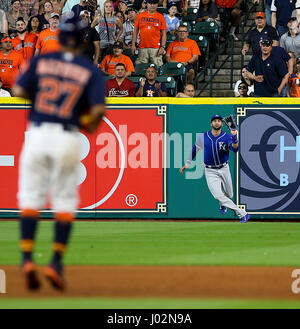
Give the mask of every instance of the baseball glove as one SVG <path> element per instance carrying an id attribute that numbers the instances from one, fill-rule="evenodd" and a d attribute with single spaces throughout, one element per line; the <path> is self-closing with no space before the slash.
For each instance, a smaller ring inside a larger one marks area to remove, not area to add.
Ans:
<path id="1" fill-rule="evenodd" d="M 238 130 L 238 128 L 237 123 L 236 123 L 234 118 L 233 115 L 229 115 L 229 116 L 223 118 L 223 121 L 230 131 L 231 130 Z"/>

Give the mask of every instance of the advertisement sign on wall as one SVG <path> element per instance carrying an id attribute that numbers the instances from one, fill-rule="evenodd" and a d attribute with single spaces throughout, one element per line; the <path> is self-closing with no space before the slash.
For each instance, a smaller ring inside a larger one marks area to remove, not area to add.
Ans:
<path id="1" fill-rule="evenodd" d="M 81 149 L 80 177 L 78 182 L 80 194 L 80 200 L 79 213 L 163 213 L 167 212 L 166 188 L 166 169 L 164 165 L 166 153 L 166 146 L 165 139 L 167 110 L 167 106 L 149 105 L 120 106 L 110 106 L 106 116 L 97 131 L 90 136 L 80 131 Z M 17 211 L 18 166 L 21 149 L 27 134 L 26 129 L 26 119 L 28 112 L 28 106 L 3 104 L 0 111 L 0 147 L 1 151 L 0 160 L 1 175 L 0 194 L 0 208 L 2 212 Z"/>
<path id="2" fill-rule="evenodd" d="M 237 180 L 236 184 L 237 188 L 238 204 L 245 207 L 250 214 L 300 214 L 299 208 L 300 202 L 300 124 L 299 107 L 259 107 L 261 106 L 251 107 L 246 106 L 237 108 L 237 116 L 240 128 L 240 151 L 238 159 Z"/>

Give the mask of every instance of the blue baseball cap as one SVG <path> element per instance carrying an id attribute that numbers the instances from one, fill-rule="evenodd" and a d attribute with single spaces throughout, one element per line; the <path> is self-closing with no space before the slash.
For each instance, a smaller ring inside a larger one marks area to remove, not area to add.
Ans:
<path id="1" fill-rule="evenodd" d="M 260 39 L 260 42 L 261 44 L 269 46 L 272 45 L 273 41 L 272 38 L 271 38 L 267 35 L 262 35 Z"/>
<path id="2" fill-rule="evenodd" d="M 181 14 L 182 10 L 179 6 L 179 3 L 177 2 L 172 1 L 168 3 L 167 8 L 168 9 L 169 9 L 173 6 L 176 6 L 178 11 L 179 12 L 180 12 Z"/>
<path id="3" fill-rule="evenodd" d="M 223 119 L 223 117 L 217 114 L 215 114 L 215 115 L 211 117 L 211 122 L 216 119 L 218 119 L 222 121 Z"/>

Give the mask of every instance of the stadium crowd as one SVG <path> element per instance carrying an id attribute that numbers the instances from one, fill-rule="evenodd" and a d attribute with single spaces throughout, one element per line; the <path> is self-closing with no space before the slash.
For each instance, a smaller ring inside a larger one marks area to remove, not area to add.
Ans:
<path id="1" fill-rule="evenodd" d="M 251 52 L 252 58 L 241 70 L 241 77 L 235 84 L 232 95 L 238 97 L 270 97 L 277 96 L 300 97 L 300 0 L 111 0 L 1 0 L 0 5 L 0 97 L 7 97 L 18 74 L 32 56 L 58 50 L 60 46 L 58 42 L 59 22 L 61 15 L 70 12 L 86 21 L 88 25 L 85 31 L 85 47 L 84 52 L 106 76 L 106 95 L 110 97 L 164 97 L 168 96 L 187 97 L 195 97 L 195 79 L 208 58 L 202 49 L 201 38 L 196 39 L 193 30 L 197 24 L 204 26 L 217 26 L 218 40 L 222 43 L 230 36 L 235 42 L 239 40 L 238 33 L 242 15 L 250 3 L 256 6 L 255 26 L 249 30 L 241 49 L 241 57 Z M 176 84 L 176 94 L 171 93 L 169 84 L 173 78 Z M 211 51 L 216 50 L 216 41 L 208 38 L 208 42 L 212 44 Z M 178 76 L 172 74 L 177 68 L 182 70 Z M 163 74 L 166 79 L 160 79 Z"/>

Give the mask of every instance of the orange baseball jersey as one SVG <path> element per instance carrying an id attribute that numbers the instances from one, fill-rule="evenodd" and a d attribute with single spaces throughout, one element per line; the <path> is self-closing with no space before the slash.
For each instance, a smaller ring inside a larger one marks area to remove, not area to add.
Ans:
<path id="1" fill-rule="evenodd" d="M 291 97 L 300 97 L 300 78 L 299 74 L 291 74 L 289 77 L 288 84 L 291 89 L 290 93 L 291 95 Z"/>
<path id="2" fill-rule="evenodd" d="M 29 59 L 34 55 L 37 38 L 35 34 L 26 32 L 24 39 L 25 40 L 21 40 L 19 36 L 16 36 L 12 41 L 13 49 L 22 55 L 23 59 L 25 60 Z"/>
<path id="3" fill-rule="evenodd" d="M 174 40 L 176 41 L 170 43 L 170 45 L 168 46 L 166 54 L 170 55 L 170 58 L 178 62 L 187 62 L 191 59 L 193 55 L 197 55 L 201 56 L 201 52 L 195 40 L 188 39 L 187 40 L 183 42 L 179 42 L 178 40 Z"/>
<path id="4" fill-rule="evenodd" d="M 36 49 L 39 49 L 41 54 L 58 51 L 60 50 L 60 45 L 58 39 L 59 30 L 53 31 L 49 30 L 51 29 L 46 29 L 39 33 L 40 34 L 37 41 L 36 45 Z"/>
<path id="5" fill-rule="evenodd" d="M 24 61 L 22 55 L 17 52 L 13 50 L 7 55 L 3 55 L 3 51 L 0 51 L 0 75 L 3 85 L 3 87 L 8 88 L 12 88 L 18 76 L 19 72 L 19 70 L 23 62 Z"/>
<path id="6" fill-rule="evenodd" d="M 237 0 L 217 0 L 215 1 L 218 7 L 225 8 L 233 8 L 233 7 L 237 2 Z"/>
<path id="7" fill-rule="evenodd" d="M 115 66 L 119 63 L 123 63 L 125 66 L 126 72 L 131 71 L 131 72 L 135 72 L 134 66 L 131 60 L 128 56 L 122 54 L 119 58 L 117 58 L 112 55 L 106 55 L 104 59 L 102 61 L 100 65 L 100 68 L 104 70 L 106 72 L 110 74 L 114 75 L 115 71 Z"/>
<path id="8" fill-rule="evenodd" d="M 140 34 L 140 41 L 139 48 L 159 48 L 161 39 L 161 30 L 167 30 L 167 27 L 165 19 L 163 15 L 157 12 L 151 15 L 146 11 L 140 13 L 137 17 L 136 24 L 135 22 L 135 27 L 139 30 Z"/>

